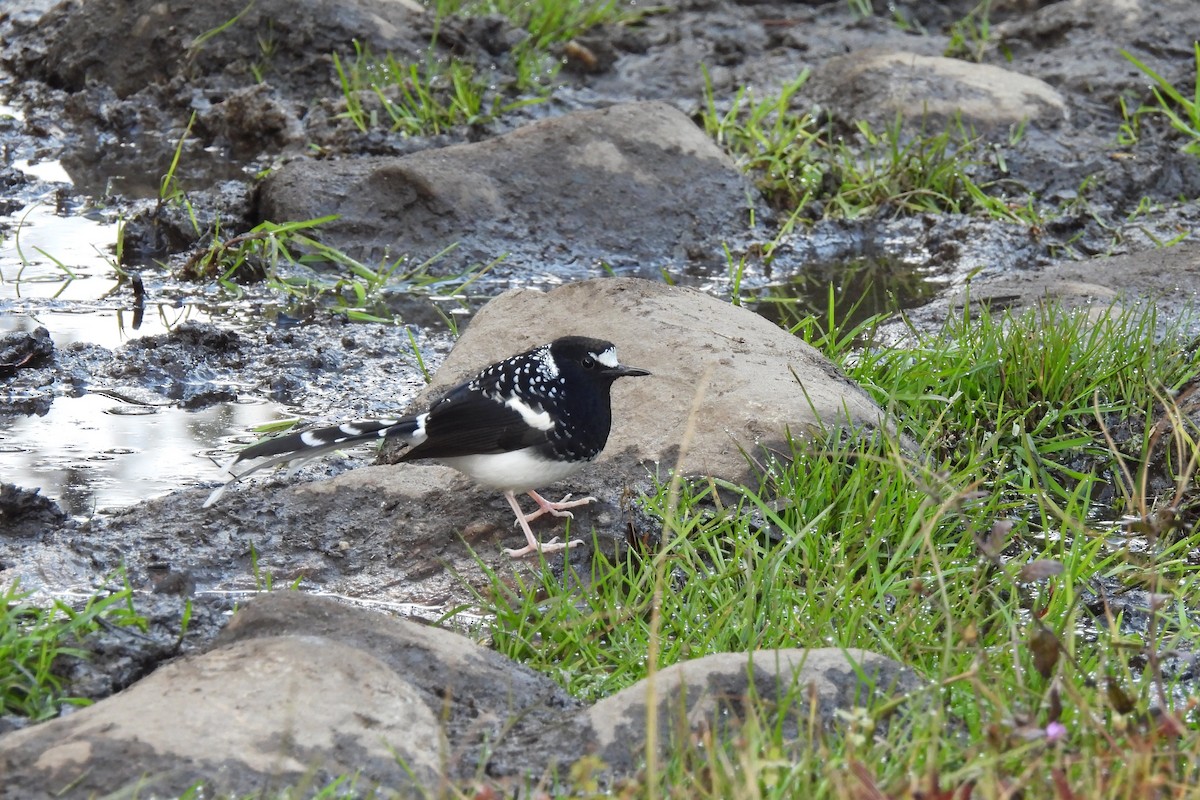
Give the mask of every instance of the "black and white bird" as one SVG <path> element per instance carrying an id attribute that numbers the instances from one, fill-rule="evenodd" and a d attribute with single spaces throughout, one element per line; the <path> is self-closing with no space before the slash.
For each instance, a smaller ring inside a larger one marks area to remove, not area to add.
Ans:
<path id="1" fill-rule="evenodd" d="M 229 484 L 261 469 L 287 462 L 301 462 L 329 451 L 364 442 L 395 438 L 410 445 L 399 460 L 433 459 L 454 468 L 485 487 L 502 490 L 528 540 L 525 548 L 504 550 L 511 557 L 566 549 L 582 542 L 537 542 L 528 523 L 546 513 L 559 517 L 572 517 L 568 509 L 596 501 L 591 497 L 550 503 L 534 490 L 570 476 L 599 455 L 606 443 L 611 427 L 611 386 L 620 377 L 649 375 L 647 371 L 619 364 L 612 342 L 570 335 L 499 362 L 442 396 L 424 413 L 400 418 L 361 421 L 285 435 L 244 448 L 226 467 L 232 478 L 210 495 L 204 507 L 214 505 Z M 527 492 L 539 509 L 525 515 L 514 495 Z M 235 471 L 239 464 L 258 459 L 267 459 L 241 471 Z"/>

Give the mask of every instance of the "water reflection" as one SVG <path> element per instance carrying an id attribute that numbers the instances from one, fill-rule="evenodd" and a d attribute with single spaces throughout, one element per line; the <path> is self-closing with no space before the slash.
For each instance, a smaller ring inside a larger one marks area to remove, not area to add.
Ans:
<path id="1" fill-rule="evenodd" d="M 180 306 L 168 304 L 154 304 L 146 308 L 139 325 L 134 327 L 135 309 L 102 309 L 75 307 L 50 310 L 28 308 L 17 305 L 4 311 L 4 304 L 0 302 L 0 336 L 14 332 L 29 332 L 40 326 L 46 327 L 56 347 L 61 349 L 78 342 L 99 345 L 110 350 L 138 337 L 165 334 L 187 320 L 211 321 L 212 316 L 207 308 L 189 304 Z"/>
<path id="2" fill-rule="evenodd" d="M 809 265 L 800 273 L 745 294 L 743 302 L 762 316 L 788 328 L 810 315 L 817 316 L 826 326 L 829 311 L 830 287 L 833 287 L 835 317 L 839 326 L 848 329 L 873 315 L 916 307 L 929 301 L 946 286 L 946 277 L 896 258 L 864 257 L 844 262 Z"/>
<path id="3" fill-rule="evenodd" d="M 0 217 L 0 300 L 25 298 L 91 301 L 106 294 L 116 284 L 116 274 L 108 260 L 118 237 L 118 223 L 94 219 L 90 216 L 61 213 L 53 202 L 38 200 L 9 215 Z"/>
<path id="4" fill-rule="evenodd" d="M 0 473 L 5 481 L 29 488 L 39 487 L 43 494 L 59 502 L 69 515 L 86 516 L 98 511 L 131 505 L 180 487 L 220 479 L 220 470 L 212 457 L 222 455 L 224 448 L 246 429 L 283 416 L 273 404 L 258 402 L 221 404 L 198 410 L 184 410 L 170 405 L 150 406 L 127 404 L 102 395 L 88 394 L 78 398 L 56 397 L 45 416 L 0 416 Z"/>

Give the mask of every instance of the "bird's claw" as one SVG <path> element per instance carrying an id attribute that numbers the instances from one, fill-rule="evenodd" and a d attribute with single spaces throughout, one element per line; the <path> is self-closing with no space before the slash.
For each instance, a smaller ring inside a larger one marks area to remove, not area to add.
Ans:
<path id="1" fill-rule="evenodd" d="M 514 558 L 525 556 L 540 551 L 543 555 L 563 551 L 577 546 L 581 546 L 586 543 L 582 540 L 572 540 L 568 542 L 559 542 L 557 536 L 547 541 L 541 543 L 537 546 L 529 545 L 519 549 L 504 548 L 503 551 L 507 556 Z"/>
<path id="2" fill-rule="evenodd" d="M 535 511 L 525 516 L 526 522 L 532 521 L 548 513 L 555 517 L 573 519 L 573 513 L 564 509 L 571 508 L 598 502 L 597 498 L 589 496 L 574 501 L 570 501 L 572 494 L 568 493 L 558 502 L 547 501 L 535 494 L 534 499 L 538 502 L 539 508 Z"/>

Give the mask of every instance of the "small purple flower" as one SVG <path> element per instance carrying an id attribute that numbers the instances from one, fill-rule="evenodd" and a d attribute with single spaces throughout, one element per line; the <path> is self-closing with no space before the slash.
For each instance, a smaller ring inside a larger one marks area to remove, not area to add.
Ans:
<path id="1" fill-rule="evenodd" d="M 1045 734 L 1047 742 L 1053 743 L 1057 742 L 1065 737 L 1067 733 L 1067 727 L 1058 721 L 1049 723 L 1046 727 Z"/>

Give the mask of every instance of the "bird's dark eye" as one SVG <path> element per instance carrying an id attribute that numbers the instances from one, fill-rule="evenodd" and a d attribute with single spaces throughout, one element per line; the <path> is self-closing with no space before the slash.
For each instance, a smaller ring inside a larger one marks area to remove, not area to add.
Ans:
<path id="1" fill-rule="evenodd" d="M 596 361 L 589 355 L 584 357 L 581 363 L 583 367 L 587 369 L 593 369 L 596 365 Z"/>

